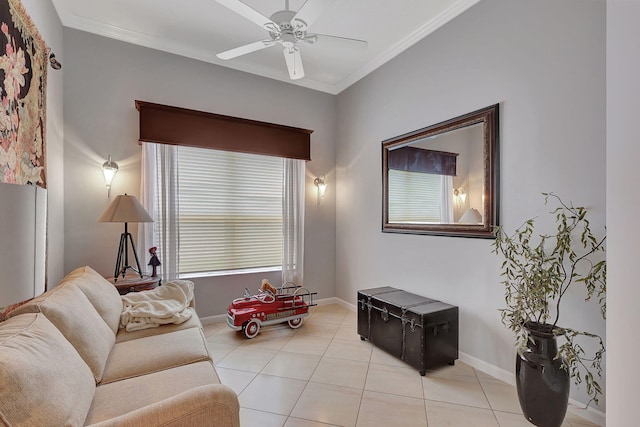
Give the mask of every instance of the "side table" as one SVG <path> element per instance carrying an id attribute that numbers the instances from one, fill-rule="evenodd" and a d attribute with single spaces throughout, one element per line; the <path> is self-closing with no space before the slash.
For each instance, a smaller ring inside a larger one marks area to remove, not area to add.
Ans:
<path id="1" fill-rule="evenodd" d="M 116 287 L 121 296 L 130 292 L 136 292 L 153 289 L 161 284 L 161 277 L 159 276 L 154 277 L 143 275 L 142 279 L 139 274 L 128 274 L 123 278 L 119 276 L 116 283 L 113 276 L 105 278 Z"/>

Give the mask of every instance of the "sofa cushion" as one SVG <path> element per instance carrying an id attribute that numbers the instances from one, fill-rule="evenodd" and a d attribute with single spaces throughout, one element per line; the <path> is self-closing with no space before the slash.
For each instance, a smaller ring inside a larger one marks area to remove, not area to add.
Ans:
<path id="1" fill-rule="evenodd" d="M 202 329 L 202 325 L 197 315 L 194 314 L 185 322 L 178 324 L 166 324 L 159 327 L 143 329 L 129 332 L 124 329 L 119 329 L 116 336 L 116 343 L 123 342 L 145 337 L 164 334 L 191 328 L 197 328 Z"/>
<path id="2" fill-rule="evenodd" d="M 73 347 L 44 315 L 32 313 L 13 317 L 0 324 L 0 419 L 4 425 L 83 425 L 95 392 L 95 382 L 91 371 Z"/>
<path id="3" fill-rule="evenodd" d="M 123 306 L 122 301 L 116 287 L 90 267 L 87 266 L 78 268 L 70 273 L 62 280 L 61 284 L 69 282 L 77 286 L 83 292 L 106 323 L 113 330 L 114 334 L 118 331 L 120 316 Z"/>
<path id="4" fill-rule="evenodd" d="M 102 379 L 102 384 L 142 375 L 187 364 L 211 359 L 202 331 L 198 328 L 191 328 L 173 332 L 146 337 L 120 343 L 116 343 L 108 359 Z"/>
<path id="5" fill-rule="evenodd" d="M 221 383 L 211 361 L 205 361 L 190 364 L 137 377 L 127 379 L 97 386 L 94 400 L 87 416 L 86 424 L 89 425 L 113 418 L 174 396 L 200 386 Z"/>
<path id="6" fill-rule="evenodd" d="M 221 384 L 210 384 L 194 388 L 163 400 L 135 410 L 123 415 L 100 422 L 96 424 L 91 424 L 91 427 L 131 427 L 148 426 L 181 427 L 193 426 L 202 427 L 240 427 L 240 408 L 238 398 L 234 391 L 230 388 Z"/>
<path id="7" fill-rule="evenodd" d="M 68 284 L 61 284 L 55 288 L 35 298 L 30 302 L 16 309 L 8 315 L 12 317 L 25 312 L 41 312 L 50 320 L 73 346 L 93 372 L 96 382 L 100 381 L 109 354 L 115 342 L 115 335 L 103 320 L 84 294 L 79 288 Z"/>

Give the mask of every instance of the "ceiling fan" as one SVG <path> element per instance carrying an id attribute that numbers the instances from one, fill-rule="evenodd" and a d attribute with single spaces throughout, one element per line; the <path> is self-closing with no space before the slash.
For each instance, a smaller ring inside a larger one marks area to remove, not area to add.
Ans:
<path id="1" fill-rule="evenodd" d="M 323 43 L 335 42 L 361 48 L 367 48 L 367 41 L 328 35 L 307 33 L 308 29 L 322 13 L 323 10 L 336 0 L 307 0 L 297 12 L 289 9 L 289 0 L 285 0 L 285 10 L 281 10 L 274 13 L 268 18 L 239 0 L 216 0 L 216 1 L 268 31 L 270 38 L 258 41 L 216 54 L 219 59 L 227 60 L 279 44 L 283 46 L 283 51 L 290 78 L 294 80 L 305 77 L 300 50 L 297 44 L 302 42 L 313 46 L 316 42 Z"/>

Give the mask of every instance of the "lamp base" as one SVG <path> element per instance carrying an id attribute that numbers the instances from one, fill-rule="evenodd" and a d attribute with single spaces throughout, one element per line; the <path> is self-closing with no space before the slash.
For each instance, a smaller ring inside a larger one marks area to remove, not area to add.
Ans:
<path id="1" fill-rule="evenodd" d="M 114 282 L 117 282 L 119 276 L 124 278 L 128 270 L 131 270 L 143 277 L 142 271 L 137 254 L 131 233 L 128 232 L 127 227 L 125 222 L 125 232 L 121 234 L 119 248 L 116 265 L 114 273 Z M 128 245 L 130 241 L 136 263 L 137 269 L 130 265 L 129 266 L 128 249 Z"/>

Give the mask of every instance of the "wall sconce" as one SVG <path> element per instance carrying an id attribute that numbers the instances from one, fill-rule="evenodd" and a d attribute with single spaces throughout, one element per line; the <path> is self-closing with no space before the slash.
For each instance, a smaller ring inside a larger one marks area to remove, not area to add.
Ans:
<path id="1" fill-rule="evenodd" d="M 110 154 L 107 161 L 103 163 L 102 168 L 108 192 L 108 197 L 110 197 L 110 190 L 112 181 L 119 169 L 117 163 L 112 161 Z"/>
<path id="2" fill-rule="evenodd" d="M 322 177 L 318 177 L 314 179 L 314 185 L 317 187 L 318 191 L 318 195 L 321 199 L 325 196 L 326 188 L 325 178 L 323 175 Z"/>
<path id="3" fill-rule="evenodd" d="M 454 199 L 458 207 L 459 208 L 463 206 L 465 204 L 466 200 L 466 194 L 463 187 L 459 187 L 461 188 L 455 189 L 453 190 Z"/>

